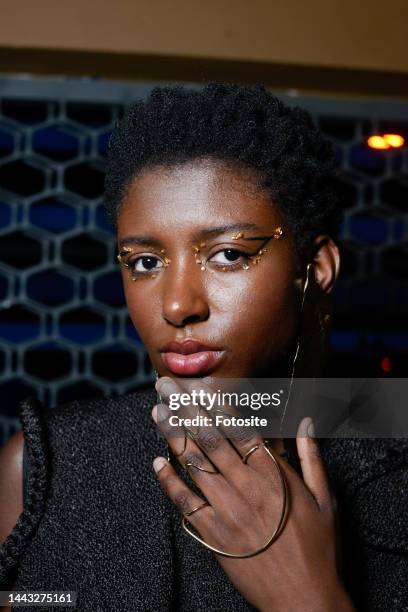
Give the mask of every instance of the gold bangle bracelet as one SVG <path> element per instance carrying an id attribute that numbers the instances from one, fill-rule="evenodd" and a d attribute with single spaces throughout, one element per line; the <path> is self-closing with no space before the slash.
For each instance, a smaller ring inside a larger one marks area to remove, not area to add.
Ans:
<path id="1" fill-rule="evenodd" d="M 219 555 L 232 558 L 247 558 L 252 557 L 262 552 L 268 548 L 277 537 L 282 527 L 285 518 L 287 507 L 287 500 L 288 498 L 286 481 L 282 472 L 282 470 L 277 460 L 265 443 L 263 443 L 253 447 L 248 451 L 242 461 L 246 463 L 252 453 L 259 448 L 263 447 L 269 456 L 278 471 L 279 478 L 283 496 L 281 514 L 276 528 L 273 533 L 265 543 L 258 550 L 244 554 L 237 554 L 224 551 L 210 545 L 192 531 L 187 524 L 186 517 L 183 516 L 182 521 L 182 525 L 185 531 L 194 539 L 202 544 L 206 548 Z"/>

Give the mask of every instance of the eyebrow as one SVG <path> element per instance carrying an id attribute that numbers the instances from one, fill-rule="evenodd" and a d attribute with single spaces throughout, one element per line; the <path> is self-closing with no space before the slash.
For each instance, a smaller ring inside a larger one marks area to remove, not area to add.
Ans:
<path id="1" fill-rule="evenodd" d="M 208 238 L 229 232 L 233 232 L 245 230 L 256 230 L 260 231 L 260 227 L 252 223 L 235 223 L 209 228 L 204 228 L 196 232 L 197 239 Z M 156 238 L 149 236 L 139 236 L 135 235 L 126 237 L 120 241 L 119 245 L 121 248 L 125 246 L 131 245 L 154 246 L 158 247 L 161 246 L 161 242 Z M 256 238 L 247 238 L 251 240 Z M 259 237 L 263 239 L 263 236 Z"/>

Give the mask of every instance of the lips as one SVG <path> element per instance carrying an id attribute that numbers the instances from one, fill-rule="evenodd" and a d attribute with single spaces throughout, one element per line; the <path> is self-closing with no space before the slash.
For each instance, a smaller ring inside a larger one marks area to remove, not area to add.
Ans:
<path id="1" fill-rule="evenodd" d="M 171 341 L 161 348 L 161 357 L 166 368 L 176 375 L 187 376 L 194 376 L 207 374 L 216 367 L 225 355 L 225 351 L 221 349 L 211 347 L 195 340 L 190 339 L 183 342 Z"/>
<path id="2" fill-rule="evenodd" d="M 163 346 L 160 350 L 165 353 L 170 352 L 178 353 L 183 355 L 187 355 L 198 352 L 205 351 L 214 351 L 219 349 L 213 347 L 192 339 L 189 339 L 182 342 L 172 341 Z"/>

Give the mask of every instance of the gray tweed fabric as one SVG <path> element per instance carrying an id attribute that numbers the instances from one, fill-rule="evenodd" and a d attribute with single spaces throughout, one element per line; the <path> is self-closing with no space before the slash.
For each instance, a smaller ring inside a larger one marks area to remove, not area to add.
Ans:
<path id="1" fill-rule="evenodd" d="M 27 496 L 23 513 L 11 534 L 0 548 L 0 577 L 2 589 L 29 590 L 72 590 L 78 593 L 77 609 L 81 611 L 163 611 L 167 610 L 207 612 L 230 610 L 239 612 L 252 609 L 230 583 L 212 554 L 190 538 L 181 528 L 179 515 L 160 488 L 152 469 L 152 461 L 158 454 L 166 456 L 166 446 L 149 415 L 157 397 L 154 388 L 120 397 L 81 401 L 47 410 L 33 399 L 20 404 L 20 416 L 24 432 L 29 467 Z M 408 440 L 332 439 L 321 441 L 321 450 L 331 482 L 339 501 L 343 549 L 343 579 L 359 611 L 408 612 L 408 537 L 407 514 L 408 486 Z M 33 610 L 51 611 L 55 608 L 36 606 Z"/>

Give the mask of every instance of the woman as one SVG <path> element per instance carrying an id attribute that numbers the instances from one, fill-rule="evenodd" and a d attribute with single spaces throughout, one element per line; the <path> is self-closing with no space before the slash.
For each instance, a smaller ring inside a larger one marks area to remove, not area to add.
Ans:
<path id="1" fill-rule="evenodd" d="M 2 451 L 1 506 L 3 547 L 1 551 L 3 586 L 17 590 L 78 591 L 78 610 L 278 610 L 406 610 L 407 542 L 397 536 L 405 531 L 402 509 L 386 503 L 406 478 L 406 448 L 391 440 L 316 440 L 310 417 L 300 421 L 296 445 L 301 467 L 297 472 L 293 451 L 288 462 L 281 438 L 266 447 L 260 432 L 239 428 L 227 438 L 210 422 L 186 438 L 170 435 L 168 397 L 197 385 L 210 390 L 218 380 L 290 376 L 298 352 L 301 317 L 309 287 L 317 286 L 322 296 L 331 292 L 339 271 L 339 252 L 334 240 L 341 214 L 332 184 L 334 165 L 331 149 L 304 112 L 287 108 L 261 86 L 250 88 L 212 83 L 199 92 L 176 87 L 154 89 L 147 101 L 135 104 L 114 132 L 110 146 L 106 183 L 107 209 L 117 228 L 118 252 L 129 313 L 158 374 L 159 403 L 154 388 L 117 398 L 72 403 L 47 412 L 32 400 L 22 404 L 21 415 L 25 439 L 18 433 Z M 21 491 L 23 445 L 27 452 L 28 480 L 24 505 Z M 188 530 L 205 544 L 200 544 L 181 529 L 181 513 Z M 377 520 L 393 523 L 391 533 Z M 336 530 L 338 504 L 342 528 Z M 189 406 L 183 416 L 193 416 Z M 166 459 L 170 447 L 172 462 Z"/>

